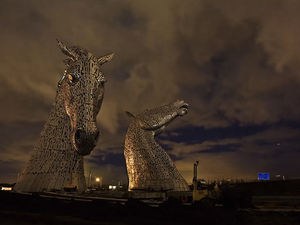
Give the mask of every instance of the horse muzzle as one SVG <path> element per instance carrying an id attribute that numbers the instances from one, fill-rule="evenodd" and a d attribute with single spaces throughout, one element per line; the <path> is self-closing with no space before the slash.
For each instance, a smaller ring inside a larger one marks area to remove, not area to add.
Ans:
<path id="1" fill-rule="evenodd" d="M 79 155 L 85 156 L 90 154 L 96 145 L 98 141 L 99 137 L 99 131 L 96 127 L 96 129 L 88 130 L 81 129 L 77 129 L 74 134 L 74 146 Z"/>

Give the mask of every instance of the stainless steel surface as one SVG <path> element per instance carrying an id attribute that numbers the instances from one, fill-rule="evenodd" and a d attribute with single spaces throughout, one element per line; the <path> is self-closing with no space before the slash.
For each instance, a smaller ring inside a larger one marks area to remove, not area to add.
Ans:
<path id="1" fill-rule="evenodd" d="M 68 56 L 64 61 L 66 68 L 63 77 L 60 79 L 55 99 L 48 119 L 40 135 L 30 159 L 26 167 L 20 176 L 14 188 L 15 191 L 35 192 L 43 190 L 60 189 L 69 184 L 75 184 L 79 190 L 84 190 L 86 187 L 83 162 L 83 156 L 89 155 L 96 145 L 99 137 L 99 131 L 96 125 L 96 117 L 100 110 L 104 93 L 104 86 L 106 79 L 99 66 L 112 59 L 113 54 L 107 55 L 97 58 L 85 49 L 79 46 L 68 47 L 58 40 L 59 46 L 64 54 Z"/>
<path id="2" fill-rule="evenodd" d="M 127 113 L 133 120 L 130 125 L 125 140 L 125 147 L 124 152 L 129 180 L 129 190 L 139 189 L 148 190 L 162 190 L 185 191 L 190 191 L 187 183 L 178 171 L 173 162 L 165 151 L 155 140 L 154 136 L 158 135 L 163 132 L 166 126 L 170 124 L 173 120 L 179 116 L 184 116 L 188 110 L 188 104 L 183 101 L 178 100 L 171 104 L 154 109 L 148 109 L 136 116 L 128 112 Z"/>

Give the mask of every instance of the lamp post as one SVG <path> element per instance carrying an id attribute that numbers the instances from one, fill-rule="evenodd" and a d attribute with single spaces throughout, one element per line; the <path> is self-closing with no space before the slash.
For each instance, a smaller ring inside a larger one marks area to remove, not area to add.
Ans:
<path id="1" fill-rule="evenodd" d="M 195 199 L 195 197 L 197 190 L 196 192 L 197 188 L 197 171 L 198 167 L 197 169 L 199 162 L 200 161 L 196 161 L 196 163 L 194 163 L 194 170 L 193 185 L 193 199 Z"/>

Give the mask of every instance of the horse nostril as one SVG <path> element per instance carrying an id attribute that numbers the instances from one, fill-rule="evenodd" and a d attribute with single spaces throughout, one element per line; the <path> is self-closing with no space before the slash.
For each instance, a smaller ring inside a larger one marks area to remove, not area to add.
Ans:
<path id="1" fill-rule="evenodd" d="M 75 140 L 78 140 L 82 138 L 83 136 L 82 132 L 83 134 L 83 131 L 81 130 L 76 130 L 75 135 Z"/>

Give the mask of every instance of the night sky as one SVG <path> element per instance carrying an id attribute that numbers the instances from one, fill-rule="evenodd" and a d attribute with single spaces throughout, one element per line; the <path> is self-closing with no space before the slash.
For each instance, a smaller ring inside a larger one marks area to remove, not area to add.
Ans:
<path id="1" fill-rule="evenodd" d="M 137 114 L 148 108 L 154 108 L 171 103 L 178 99 L 183 100 L 190 105 L 187 116 L 178 118 L 156 139 L 170 155 L 177 167 L 189 184 L 192 180 L 194 161 L 199 160 L 198 178 L 211 179 L 234 178 L 255 179 L 258 172 L 269 172 L 272 178 L 278 173 L 288 178 L 300 178 L 300 108 L 299 104 L 300 86 L 300 1 L 268 1 L 264 0 L 234 1 L 149 0 L 49 1 L 11 1 L 1 0 L 0 6 L 0 182 L 14 182 L 27 163 L 40 133 L 48 117 L 56 92 L 57 84 L 63 74 L 65 66 L 62 60 L 66 58 L 57 45 L 56 38 L 69 46 L 80 45 L 97 56 L 115 52 L 113 60 L 101 67 L 108 81 L 102 108 L 97 118 L 100 131 L 100 140 L 91 155 L 85 157 L 86 175 L 90 169 L 93 176 L 102 176 L 104 183 L 122 181 L 127 184 L 127 179 L 123 152 L 125 135 L 131 120 L 123 111 Z"/>

